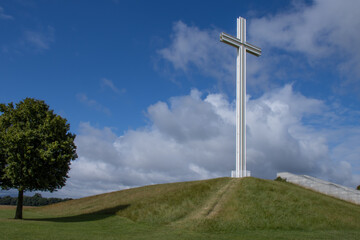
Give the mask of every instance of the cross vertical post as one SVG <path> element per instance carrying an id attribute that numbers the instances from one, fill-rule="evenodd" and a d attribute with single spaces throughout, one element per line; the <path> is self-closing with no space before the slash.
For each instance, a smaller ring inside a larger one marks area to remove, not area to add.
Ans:
<path id="1" fill-rule="evenodd" d="M 237 36 L 236 38 L 232 36 L 225 33 L 220 33 L 220 41 L 230 45 L 237 48 L 236 76 L 236 170 L 234 176 L 232 173 L 232 177 L 240 178 L 250 176 L 246 168 L 246 51 L 256 56 L 261 56 L 261 49 L 257 47 L 246 42 L 246 19 L 239 17 L 237 20 Z"/>
<path id="2" fill-rule="evenodd" d="M 236 177 L 242 177 L 246 176 L 246 50 L 244 45 L 240 45 L 237 49 L 237 63 L 236 61 L 237 68 L 237 73 L 236 80 L 237 90 L 236 119 L 236 147 Z M 237 38 L 241 40 L 242 42 L 246 42 L 246 20 L 243 18 L 237 18 Z"/>

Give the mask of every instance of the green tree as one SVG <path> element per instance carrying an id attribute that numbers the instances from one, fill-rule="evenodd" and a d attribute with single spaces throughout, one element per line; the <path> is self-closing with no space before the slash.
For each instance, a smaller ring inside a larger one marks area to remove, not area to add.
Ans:
<path id="1" fill-rule="evenodd" d="M 360 185 L 358 185 L 357 188 L 357 190 L 360 190 Z"/>
<path id="2" fill-rule="evenodd" d="M 43 101 L 30 98 L 26 98 L 14 107 L 14 103 L 4 104 L 0 104 L 0 146 L 0 184 L 1 188 L 6 189 L 14 188 L 18 190 L 18 198 L 15 219 L 22 219 L 23 197 L 24 191 L 34 191 L 36 190 L 52 192 L 64 186 L 68 177 L 71 161 L 77 159 L 76 148 L 74 143 L 75 135 L 69 132 L 70 127 L 66 119 L 54 114 L 53 110 L 49 110 L 49 106 Z"/>

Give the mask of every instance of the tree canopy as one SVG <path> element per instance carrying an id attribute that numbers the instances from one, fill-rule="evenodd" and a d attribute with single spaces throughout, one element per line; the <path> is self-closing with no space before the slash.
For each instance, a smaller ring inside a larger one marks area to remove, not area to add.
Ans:
<path id="1" fill-rule="evenodd" d="M 19 202 L 21 202 L 21 214 L 17 212 L 15 218 L 22 218 L 22 198 L 23 191 L 31 191 L 38 190 L 51 192 L 64 186 L 68 177 L 71 161 L 77 158 L 75 142 L 74 144 L 75 135 L 69 132 L 70 126 L 65 119 L 54 113 L 44 101 L 38 100 L 31 98 L 27 98 L 15 105 L 13 103 L 5 104 L 0 104 L 0 145 L 0 184 L 1 188 L 6 189 L 15 188 L 19 190 Z"/>

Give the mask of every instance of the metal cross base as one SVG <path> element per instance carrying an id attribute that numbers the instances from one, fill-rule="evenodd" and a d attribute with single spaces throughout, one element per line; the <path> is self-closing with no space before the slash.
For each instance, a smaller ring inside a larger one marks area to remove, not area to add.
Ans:
<path id="1" fill-rule="evenodd" d="M 241 176 L 236 174 L 236 170 L 232 170 L 234 171 L 231 171 L 231 177 L 234 178 L 241 178 Z M 251 172 L 249 171 L 243 171 L 242 177 L 249 177 L 251 176 Z"/>

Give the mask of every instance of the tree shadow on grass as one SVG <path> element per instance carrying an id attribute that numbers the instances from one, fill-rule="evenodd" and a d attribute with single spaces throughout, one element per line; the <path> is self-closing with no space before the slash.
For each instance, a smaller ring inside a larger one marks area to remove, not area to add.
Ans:
<path id="1" fill-rule="evenodd" d="M 99 211 L 90 213 L 77 215 L 73 216 L 60 217 L 48 218 L 27 218 L 23 220 L 40 221 L 63 222 L 80 222 L 95 221 L 104 219 L 115 215 L 117 211 L 123 210 L 129 207 L 131 205 L 129 204 L 124 204 L 126 205 L 121 205 L 111 208 L 104 209 Z"/>

